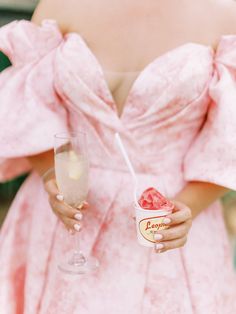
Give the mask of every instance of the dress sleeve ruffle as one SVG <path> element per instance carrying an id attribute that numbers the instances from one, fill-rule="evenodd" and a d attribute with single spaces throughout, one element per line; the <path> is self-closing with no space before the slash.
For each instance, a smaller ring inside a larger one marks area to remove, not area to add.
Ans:
<path id="1" fill-rule="evenodd" d="M 214 75 L 211 83 L 209 87 L 209 95 L 211 99 L 206 120 L 198 135 L 187 153 L 184 164 L 184 173 L 186 181 L 199 181 L 208 182 L 223 186 L 231 189 L 236 190 L 236 177 L 235 173 L 236 169 L 236 36 L 223 36 L 218 48 L 215 57 Z"/>
<path id="2" fill-rule="evenodd" d="M 19 22 L 13 22 L 5 26 L 0 29 L 0 50 L 7 55 L 12 63 L 12 66 L 3 71 L 0 75 L 0 180 L 2 181 L 13 177 L 29 170 L 29 164 L 25 157 L 41 153 L 53 148 L 53 134 L 67 131 L 67 112 L 56 92 L 54 85 L 54 63 L 55 55 L 63 39 L 61 34 L 56 24 L 52 21 L 45 21 L 41 26 L 37 26 L 30 22 L 24 21 Z"/>

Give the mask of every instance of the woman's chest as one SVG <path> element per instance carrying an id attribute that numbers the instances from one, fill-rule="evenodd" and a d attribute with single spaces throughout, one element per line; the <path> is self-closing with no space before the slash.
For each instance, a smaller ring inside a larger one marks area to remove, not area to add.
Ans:
<path id="1" fill-rule="evenodd" d="M 180 8 L 175 1 L 168 1 L 160 6 L 160 4 L 155 2 L 151 3 L 142 3 L 129 1 L 125 6 L 115 0 L 108 9 L 104 1 L 94 1 L 93 6 L 88 10 L 82 5 L 76 19 L 72 13 L 68 28 L 68 32 L 74 32 L 79 33 L 86 43 L 100 66 L 109 89 L 120 115 L 123 110 L 125 103 L 133 84 L 142 71 L 154 60 L 163 55 L 167 52 L 190 41 L 201 42 L 201 36 L 193 32 L 194 22 L 191 25 L 186 18 L 186 14 L 192 14 L 189 7 Z"/>

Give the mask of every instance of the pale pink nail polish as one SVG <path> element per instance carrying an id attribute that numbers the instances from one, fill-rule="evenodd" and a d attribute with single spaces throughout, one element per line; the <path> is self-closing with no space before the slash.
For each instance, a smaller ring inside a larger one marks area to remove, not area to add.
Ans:
<path id="1" fill-rule="evenodd" d="M 78 213 L 74 215 L 74 217 L 75 219 L 80 221 L 80 219 L 81 221 L 83 217 L 82 213 Z"/>
<path id="2" fill-rule="evenodd" d="M 81 226 L 79 224 L 75 224 L 74 227 L 74 228 L 76 231 L 80 231 L 81 230 Z"/>
<path id="3" fill-rule="evenodd" d="M 155 234 L 154 236 L 154 240 L 160 241 L 159 240 L 163 239 L 163 235 L 161 234 Z"/>
<path id="4" fill-rule="evenodd" d="M 63 195 L 59 194 L 57 195 L 56 196 L 57 200 L 59 201 L 63 201 L 64 199 Z"/>
<path id="5" fill-rule="evenodd" d="M 159 243 L 157 244 L 155 244 L 155 249 L 156 251 L 161 250 L 164 248 L 164 245 Z"/>
<path id="6" fill-rule="evenodd" d="M 169 218 L 164 218 L 163 221 L 164 224 L 169 224 L 171 221 L 171 219 Z"/>

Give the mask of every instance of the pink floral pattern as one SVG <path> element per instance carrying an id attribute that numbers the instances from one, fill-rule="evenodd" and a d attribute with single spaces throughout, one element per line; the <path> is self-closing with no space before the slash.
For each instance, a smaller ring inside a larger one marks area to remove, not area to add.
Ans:
<path id="1" fill-rule="evenodd" d="M 102 262 L 99 271 L 93 275 L 73 278 L 60 273 L 57 267 L 58 258 L 73 245 L 73 241 L 52 213 L 40 178 L 33 172 L 17 194 L 1 231 L 0 248 L 0 309 L 6 314 L 102 314 L 106 313 L 153 314 L 203 314 L 218 313 L 231 314 L 236 312 L 235 279 L 231 263 L 231 257 L 220 205 L 216 203 L 201 213 L 194 222 L 185 248 L 158 255 L 149 249 L 138 245 L 133 221 L 132 192 L 132 181 L 114 140 L 114 133 L 119 130 L 138 174 L 139 180 L 143 187 L 154 186 L 168 197 L 172 197 L 190 180 L 208 181 L 236 189 L 236 148 L 236 124 L 234 120 L 236 109 L 236 36 L 223 36 L 216 55 L 210 47 L 191 43 L 183 45 L 157 58 L 142 71 L 134 83 L 127 98 L 122 116 L 118 117 L 116 108 L 99 63 L 79 34 L 71 33 L 63 37 L 54 21 L 44 21 L 40 27 L 25 21 L 12 23 L 0 29 L 0 49 L 8 55 L 13 65 L 0 74 L 0 180 L 7 180 L 30 169 L 26 156 L 46 151 L 53 147 L 53 136 L 56 132 L 83 129 L 88 133 L 91 165 L 90 191 L 88 200 L 91 206 L 84 219 L 85 228 L 81 235 L 84 251 L 93 253 Z"/>

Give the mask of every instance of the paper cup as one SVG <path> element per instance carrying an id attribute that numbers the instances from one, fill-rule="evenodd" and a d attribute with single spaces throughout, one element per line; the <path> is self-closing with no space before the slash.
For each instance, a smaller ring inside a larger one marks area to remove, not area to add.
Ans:
<path id="1" fill-rule="evenodd" d="M 165 210 L 146 210 L 135 206 L 136 216 L 136 220 L 137 238 L 140 245 L 147 247 L 153 247 L 156 242 L 154 239 L 154 235 L 159 231 L 157 230 L 163 230 L 169 228 L 169 226 L 168 226 L 163 223 L 164 218 L 172 212 L 172 208 L 171 207 L 169 211 Z"/>

